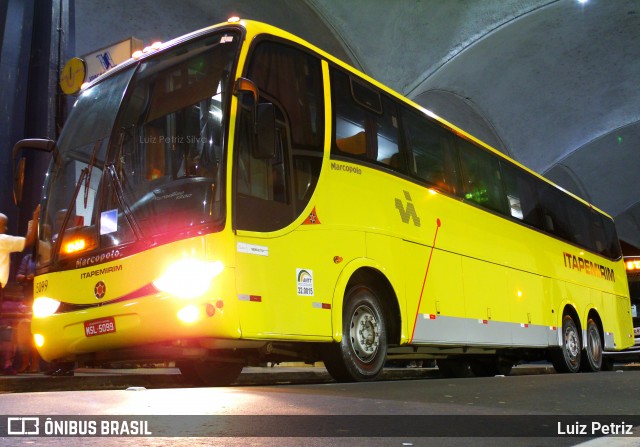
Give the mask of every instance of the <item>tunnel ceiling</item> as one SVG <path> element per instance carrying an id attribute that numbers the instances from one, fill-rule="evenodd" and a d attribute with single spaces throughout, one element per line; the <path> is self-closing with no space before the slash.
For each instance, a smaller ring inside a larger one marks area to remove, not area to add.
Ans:
<path id="1" fill-rule="evenodd" d="M 155 0 L 155 9 L 143 11 L 154 30 L 137 25 L 136 36 L 145 39 L 173 37 L 222 20 L 233 14 L 274 24 L 297 34 L 343 59 L 451 122 L 461 127 L 612 215 L 616 219 L 621 239 L 640 247 L 640 188 L 635 180 L 640 162 L 640 0 L 589 0 L 583 3 L 576 0 L 446 0 L 401 1 L 373 0 L 284 0 L 264 2 L 259 0 L 233 1 L 191 0 L 180 2 L 179 13 L 187 17 L 181 21 L 165 14 L 177 3 Z M 123 0 L 104 0 L 90 10 L 80 1 L 76 3 L 77 15 L 94 14 L 104 21 L 106 9 L 119 7 Z M 82 32 L 93 33 L 89 22 L 76 24 L 78 43 Z M 145 1 L 128 3 L 128 8 L 144 8 Z M 127 27 L 127 22 L 118 21 L 112 27 Z M 158 3 L 166 3 L 166 8 L 157 7 Z"/>

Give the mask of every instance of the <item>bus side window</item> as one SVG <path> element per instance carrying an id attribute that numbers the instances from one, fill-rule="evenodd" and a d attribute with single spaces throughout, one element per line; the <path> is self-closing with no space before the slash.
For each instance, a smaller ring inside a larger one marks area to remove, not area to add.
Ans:
<path id="1" fill-rule="evenodd" d="M 500 162 L 501 166 L 509 208 L 509 215 L 526 223 L 534 227 L 538 228 L 542 227 L 540 210 L 537 193 L 537 183 L 535 178 L 525 171 L 505 162 Z M 552 222 L 547 223 L 552 226 Z"/>
<path id="2" fill-rule="evenodd" d="M 383 111 L 385 112 L 378 118 L 377 133 L 377 142 L 378 150 L 377 161 L 390 166 L 393 170 L 407 174 L 406 164 L 402 155 L 399 151 L 398 142 L 398 130 L 397 106 L 386 95 L 382 95 Z"/>
<path id="3" fill-rule="evenodd" d="M 400 172 L 406 172 L 405 164 L 398 154 L 398 122 L 396 105 L 391 99 L 372 87 L 351 78 L 346 74 L 335 68 L 331 68 L 331 77 L 332 95 L 334 103 L 335 117 L 333 153 L 362 160 L 380 163 Z"/>
<path id="4" fill-rule="evenodd" d="M 332 152 L 354 158 L 373 160 L 377 160 L 377 141 L 373 138 L 374 128 L 371 118 L 367 116 L 364 109 L 355 103 L 352 96 L 349 76 L 333 67 L 331 73 L 331 85 L 335 116 L 334 135 L 334 144 Z"/>
<path id="5" fill-rule="evenodd" d="M 402 117 L 405 139 L 407 143 L 408 153 L 410 160 L 410 173 L 415 176 L 432 184 L 443 191 L 456 193 L 457 177 L 455 163 L 454 150 L 451 146 L 451 138 L 447 131 L 432 122 L 428 118 L 413 111 L 402 109 Z"/>
<path id="6" fill-rule="evenodd" d="M 541 181 L 539 192 L 540 202 L 544 218 L 543 225 L 543 229 L 548 232 L 568 241 L 573 241 L 571 223 L 571 218 L 568 214 L 568 206 L 571 202 L 565 194 L 555 187 Z"/>
<path id="7" fill-rule="evenodd" d="M 459 148 L 464 186 L 463 194 L 465 199 L 492 210 L 509 216 L 507 209 L 506 198 L 503 189 L 499 161 L 498 157 L 476 146 L 467 140 L 457 137 L 456 140 Z"/>

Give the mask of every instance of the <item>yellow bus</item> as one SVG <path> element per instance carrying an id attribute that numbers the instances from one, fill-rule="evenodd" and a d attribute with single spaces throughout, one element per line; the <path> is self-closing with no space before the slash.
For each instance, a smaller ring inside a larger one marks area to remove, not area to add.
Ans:
<path id="1" fill-rule="evenodd" d="M 15 145 L 14 155 L 28 148 L 52 150 L 53 156 L 43 191 L 33 309 L 32 331 L 43 359 L 92 363 L 140 360 L 173 360 L 186 377 L 205 385 L 233 383 L 244 366 L 287 361 L 322 362 L 337 381 L 366 381 L 378 377 L 387 359 L 436 359 L 442 371 L 449 375 L 507 373 L 518 361 L 549 359 L 560 372 L 598 371 L 605 351 L 622 350 L 634 342 L 624 265 L 612 218 L 557 187 L 458 128 L 300 38 L 266 24 L 235 19 L 150 48 L 92 82 L 80 92 L 58 141 L 24 140 Z"/>

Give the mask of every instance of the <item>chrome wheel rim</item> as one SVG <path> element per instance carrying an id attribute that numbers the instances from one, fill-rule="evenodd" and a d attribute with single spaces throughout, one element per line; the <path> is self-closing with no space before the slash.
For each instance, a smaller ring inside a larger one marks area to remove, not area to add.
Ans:
<path id="1" fill-rule="evenodd" d="M 579 338 L 575 330 L 571 327 L 567 327 L 565 330 L 565 351 L 569 358 L 572 363 L 576 363 L 579 356 L 580 351 L 580 347 Z"/>
<path id="2" fill-rule="evenodd" d="M 380 336 L 379 323 L 373 310 L 369 307 L 364 305 L 360 305 L 354 310 L 350 323 L 350 337 L 352 349 L 357 358 L 361 361 L 366 363 L 371 361 L 375 357 L 380 345 Z"/>

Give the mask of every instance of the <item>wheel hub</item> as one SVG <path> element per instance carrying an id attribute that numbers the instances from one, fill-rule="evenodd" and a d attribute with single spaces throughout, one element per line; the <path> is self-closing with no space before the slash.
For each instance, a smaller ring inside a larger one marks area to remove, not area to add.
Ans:
<path id="1" fill-rule="evenodd" d="M 580 349 L 579 339 L 578 338 L 577 333 L 570 328 L 567 328 L 565 335 L 565 342 L 566 350 L 572 360 L 574 360 L 578 357 Z"/>
<path id="2" fill-rule="evenodd" d="M 379 347 L 379 326 L 374 313 L 368 306 L 359 306 L 355 311 L 351 319 L 350 332 L 350 336 L 354 352 L 361 361 L 366 362 L 372 359 L 375 355 Z"/>

